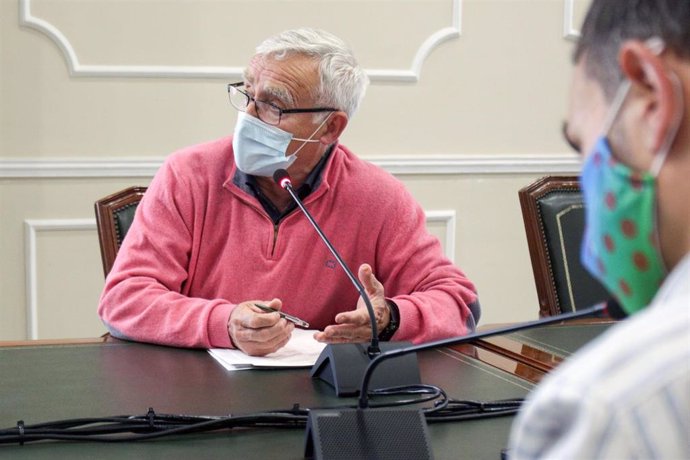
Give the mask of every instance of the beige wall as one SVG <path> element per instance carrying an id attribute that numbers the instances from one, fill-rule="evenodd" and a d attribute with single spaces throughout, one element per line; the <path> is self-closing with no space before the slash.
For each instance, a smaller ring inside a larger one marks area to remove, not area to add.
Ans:
<path id="1" fill-rule="evenodd" d="M 570 73 L 571 40 L 588 0 L 281 0 L 147 0 L 0 0 L 0 340 L 92 336 L 105 332 L 94 312 L 103 281 L 92 202 L 131 183 L 146 185 L 166 155 L 179 147 L 230 134 L 236 117 L 227 101 L 224 83 L 237 79 L 256 45 L 264 37 L 287 28 L 305 25 L 330 29 L 350 43 L 373 81 L 364 103 L 341 140 L 357 153 L 389 170 L 405 182 L 427 211 L 430 229 L 439 236 L 450 257 L 477 283 L 483 306 L 482 324 L 536 318 L 536 295 L 516 191 L 541 175 L 576 172 L 579 163 L 559 137 Z"/>

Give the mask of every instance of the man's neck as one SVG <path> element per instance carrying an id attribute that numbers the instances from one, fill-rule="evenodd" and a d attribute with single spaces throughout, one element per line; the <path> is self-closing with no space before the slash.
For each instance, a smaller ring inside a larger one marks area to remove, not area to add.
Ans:
<path id="1" fill-rule="evenodd" d="M 276 208 L 282 212 L 286 210 L 292 202 L 292 198 L 288 192 L 277 184 L 271 177 L 256 177 L 256 183 L 262 193 Z M 319 165 L 324 157 L 331 152 L 332 145 L 326 149 L 318 156 L 308 163 L 295 162 L 288 170 L 290 177 L 293 189 L 299 191 L 305 182 L 310 181 L 309 177 L 316 168 L 323 169 Z"/>
<path id="2" fill-rule="evenodd" d="M 261 192 L 278 210 L 282 212 L 286 210 L 292 201 L 291 197 L 287 191 L 274 182 L 272 178 L 264 177 L 256 177 L 256 182 Z M 297 185 L 293 179 L 293 187 Z"/>

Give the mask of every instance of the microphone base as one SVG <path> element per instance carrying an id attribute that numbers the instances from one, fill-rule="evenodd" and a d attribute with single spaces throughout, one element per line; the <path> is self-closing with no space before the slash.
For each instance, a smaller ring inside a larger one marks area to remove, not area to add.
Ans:
<path id="1" fill-rule="evenodd" d="M 421 410 L 407 409 L 327 409 L 310 411 L 307 423 L 305 446 L 305 457 L 317 459 L 373 459 L 382 460 L 386 459 L 397 460 L 404 458 L 417 459 L 432 459 L 433 455 L 425 418 Z"/>
<path id="2" fill-rule="evenodd" d="M 369 343 L 345 343 L 343 344 L 330 344 L 325 347 L 310 372 L 312 378 L 322 380 L 334 387 L 337 397 L 358 395 L 364 373 L 371 360 L 367 352 Z M 373 375 L 370 384 L 371 389 L 385 388 L 396 386 L 421 384 L 421 381 L 416 353 L 411 353 L 384 361 Z M 388 351 L 410 346 L 411 342 L 380 342 L 379 347 L 382 353 Z"/>

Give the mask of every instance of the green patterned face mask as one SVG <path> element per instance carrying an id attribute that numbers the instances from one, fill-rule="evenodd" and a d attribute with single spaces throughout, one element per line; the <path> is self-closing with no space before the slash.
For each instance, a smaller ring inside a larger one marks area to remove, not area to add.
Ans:
<path id="1" fill-rule="evenodd" d="M 656 220 L 656 202 L 655 175 L 648 173 L 638 174 L 612 157 L 610 145 L 606 137 L 601 137 L 585 164 L 581 178 L 586 214 L 586 227 L 581 256 L 583 264 L 617 299 L 626 313 L 631 314 L 647 306 L 658 290 L 666 275 L 664 264 L 659 250 Z"/>
<path id="2" fill-rule="evenodd" d="M 581 252 L 581 260 L 586 269 L 614 295 L 626 313 L 632 314 L 646 307 L 656 294 L 666 276 L 667 272 L 660 250 L 657 220 L 657 177 L 678 131 L 683 112 L 682 105 L 672 121 L 664 143 L 655 156 L 649 172 L 637 173 L 614 157 L 607 135 L 622 106 L 630 87 L 630 81 L 625 81 L 619 89 L 606 122 L 604 132 L 587 158 L 583 167 L 581 182 L 585 206 L 586 226 Z M 673 75 L 669 78 L 675 86 L 676 97 L 682 101 L 682 94 L 677 76 Z"/>

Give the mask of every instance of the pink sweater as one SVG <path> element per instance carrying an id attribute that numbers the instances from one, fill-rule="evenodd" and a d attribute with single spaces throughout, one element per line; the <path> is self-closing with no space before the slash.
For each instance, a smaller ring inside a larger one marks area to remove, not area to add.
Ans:
<path id="1" fill-rule="evenodd" d="M 184 149 L 170 156 L 151 182 L 107 280 L 100 301 L 98 313 L 114 336 L 139 341 L 186 347 L 232 347 L 227 330 L 228 317 L 236 304 L 247 300 L 281 298 L 285 311 L 308 321 L 313 328 L 322 329 L 333 322 L 336 314 L 356 307 L 358 294 L 299 209 L 286 216 L 276 228 L 256 198 L 248 194 L 231 182 L 235 171 L 231 138 L 225 138 Z M 439 241 L 425 230 L 425 214 L 402 184 L 389 174 L 360 159 L 343 146 L 337 144 L 323 172 L 321 184 L 304 201 L 353 272 L 363 263 L 369 263 L 400 311 L 400 327 L 393 338 L 397 340 L 428 341 L 467 333 L 467 324 L 473 324 L 468 304 L 477 301 L 473 284 L 442 255 Z"/>

